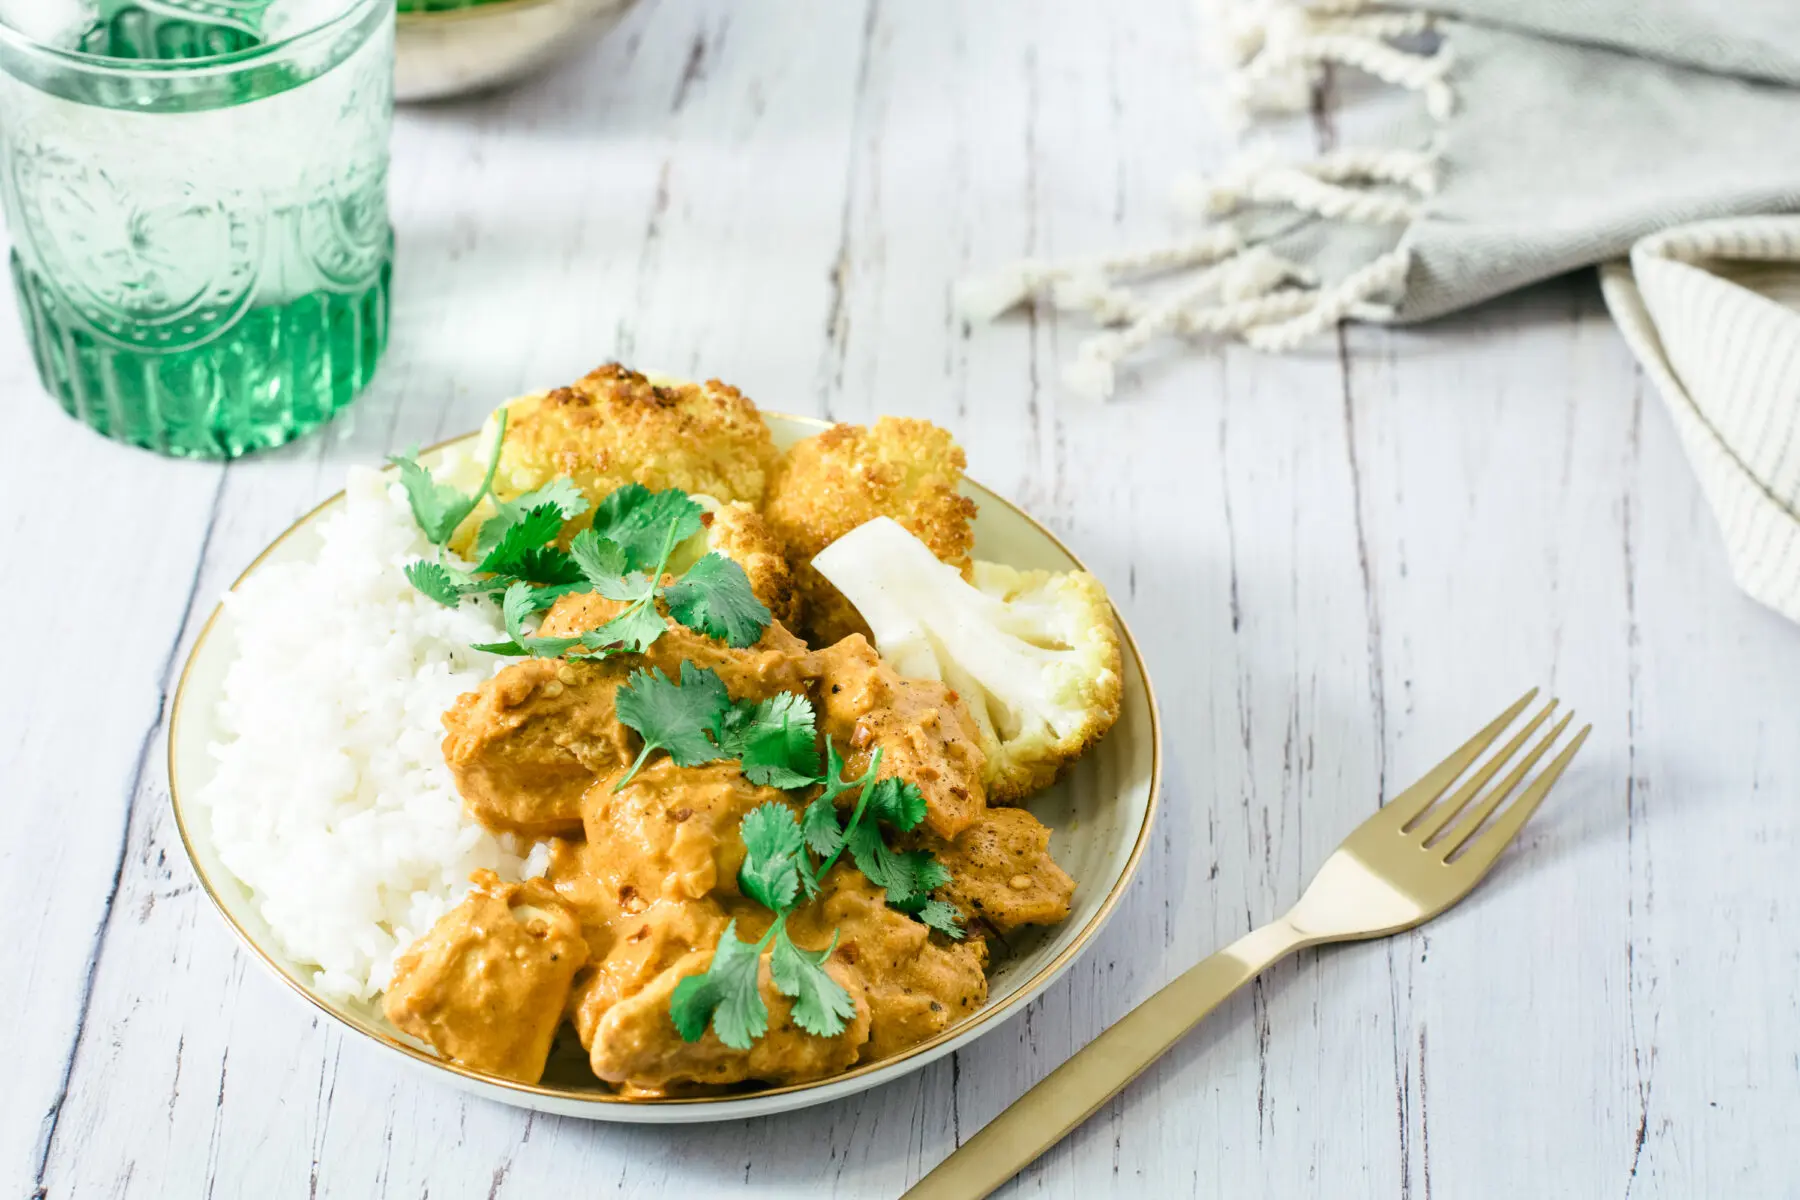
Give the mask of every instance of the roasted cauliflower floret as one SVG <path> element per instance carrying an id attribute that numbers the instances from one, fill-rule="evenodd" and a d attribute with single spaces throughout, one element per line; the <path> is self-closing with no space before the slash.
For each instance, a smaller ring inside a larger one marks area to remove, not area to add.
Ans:
<path id="1" fill-rule="evenodd" d="M 499 500 L 510 500 L 567 475 L 593 506 L 622 485 L 635 481 L 656 492 L 672 487 L 716 498 L 721 503 L 760 504 L 777 452 L 768 429 L 754 404 L 735 389 L 717 381 L 697 384 L 634 372 L 615 363 L 598 368 L 568 387 L 526 395 L 502 404 L 507 422 L 492 491 Z M 497 409 L 471 444 L 447 453 L 433 473 L 442 480 L 471 491 L 480 485 L 499 426 Z M 467 556 L 482 522 L 494 514 L 494 503 L 485 500 L 452 537 L 451 548 Z M 569 537 L 586 517 L 579 517 L 564 530 Z"/>
<path id="2" fill-rule="evenodd" d="M 706 510 L 704 530 L 678 549 L 669 566 L 674 573 L 682 572 L 703 554 L 714 551 L 736 562 L 744 571 L 754 594 L 785 627 L 797 627 L 800 607 L 799 595 L 788 561 L 760 513 L 751 504 L 740 502 L 723 503 L 710 496 L 697 493 L 691 497 Z"/>
<path id="3" fill-rule="evenodd" d="M 715 380 L 703 384 L 654 380 L 614 363 L 598 368 L 571 386 L 509 404 L 509 425 L 502 449 L 495 490 L 506 499 L 564 475 L 571 477 L 593 504 L 626 482 L 637 482 L 655 491 L 675 487 L 727 501 L 760 501 L 776 453 L 770 434 L 754 404 L 735 389 Z"/>
<path id="4" fill-rule="evenodd" d="M 506 439 L 500 448 L 500 466 L 493 476 L 494 495 L 508 501 L 566 474 L 593 505 L 631 481 L 658 492 L 670 487 L 758 505 L 776 457 L 776 447 L 760 414 L 744 393 L 717 380 L 696 384 L 633 372 L 609 362 L 565 387 L 506 400 Z M 499 424 L 495 413 L 453 475 L 462 487 L 479 481 Z"/>
<path id="5" fill-rule="evenodd" d="M 795 571 L 806 627 L 815 645 L 829 645 L 851 634 L 871 632 L 850 603 L 810 565 L 813 556 L 845 534 L 877 516 L 892 517 L 919 539 L 936 558 L 963 572 L 969 567 L 975 503 L 957 492 L 967 460 L 948 432 L 920 419 L 883 417 L 870 427 L 840 424 L 792 446 L 771 472 L 763 512 Z"/>
<path id="6" fill-rule="evenodd" d="M 812 565 L 854 605 L 871 628 L 882 657 L 902 676 L 942 680 L 960 695 L 979 726 L 987 758 L 985 774 L 990 803 L 1014 803 L 1046 786 L 1116 723 L 1122 690 L 1120 637 L 1103 587 L 1086 572 L 1021 571 L 992 563 L 973 563 L 972 584 L 894 521 L 878 517 L 838 540 L 814 558 Z"/>

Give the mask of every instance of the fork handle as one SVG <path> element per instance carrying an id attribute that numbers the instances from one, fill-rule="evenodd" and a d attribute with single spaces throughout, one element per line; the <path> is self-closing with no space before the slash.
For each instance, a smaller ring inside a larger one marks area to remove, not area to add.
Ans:
<path id="1" fill-rule="evenodd" d="M 902 1200 L 978 1200 L 1000 1186 L 1092 1115 L 1232 994 L 1278 959 L 1317 940 L 1298 931 L 1285 917 L 1253 931 L 1186 971 L 1074 1055 L 978 1132 L 906 1193 Z"/>

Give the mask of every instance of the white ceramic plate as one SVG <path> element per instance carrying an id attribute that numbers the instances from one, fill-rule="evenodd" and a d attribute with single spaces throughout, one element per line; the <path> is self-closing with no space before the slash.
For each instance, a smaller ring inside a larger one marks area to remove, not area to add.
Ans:
<path id="1" fill-rule="evenodd" d="M 1052 829 L 1051 852 L 1078 882 L 1069 919 L 1054 928 L 1020 932 L 996 958 L 987 1004 L 960 1024 L 900 1055 L 819 1082 L 743 1091 L 704 1099 L 631 1100 L 616 1096 L 584 1072 L 578 1055 L 554 1055 L 544 1083 L 531 1085 L 505 1080 L 443 1061 L 384 1021 L 377 1007 L 330 1000 L 311 988 L 309 970 L 280 954 L 248 891 L 224 868 L 212 843 L 210 821 L 193 800 L 216 769 L 207 745 L 219 739 L 215 718 L 225 673 L 236 653 L 230 622 L 217 607 L 203 628 L 182 674 L 171 716 L 169 771 L 174 814 L 198 881 L 250 951 L 296 992 L 382 1049 L 448 1083 L 503 1102 L 548 1112 L 609 1121 L 671 1123 L 747 1118 L 836 1100 L 903 1076 L 975 1039 L 1038 995 L 1066 970 L 1104 924 L 1129 882 L 1148 840 L 1159 790 L 1161 757 L 1158 712 L 1138 648 L 1125 628 L 1123 712 L 1115 728 L 1065 779 L 1032 800 L 1030 807 Z M 964 491 L 978 502 L 975 556 L 1021 567 L 1078 568 L 1082 565 L 1055 537 L 1025 514 L 977 484 L 967 483 Z M 341 492 L 302 518 L 262 553 L 237 582 L 274 563 L 304 560 L 318 550 L 316 523 L 342 501 Z M 824 427 L 819 421 L 765 414 L 777 443 L 784 446 Z"/>

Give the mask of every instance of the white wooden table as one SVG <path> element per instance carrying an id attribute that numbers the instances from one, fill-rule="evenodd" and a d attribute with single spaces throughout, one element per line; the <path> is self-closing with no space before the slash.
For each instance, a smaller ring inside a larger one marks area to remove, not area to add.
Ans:
<path id="1" fill-rule="evenodd" d="M 503 97 L 401 114 L 391 187 L 400 240 L 393 343 L 377 383 L 347 419 L 287 450 L 230 466 L 175 462 L 108 444 L 66 420 L 38 390 L 11 312 L 0 313 L 2 613 L 16 673 L 0 694 L 0 910 L 7 914 L 0 1184 L 8 1195 L 190 1197 L 894 1196 L 1039 1078 L 1180 969 L 1283 907 L 1342 833 L 1530 683 L 1552 686 L 1597 726 L 1583 758 L 1490 885 L 1426 933 L 1302 957 L 1273 971 L 1013 1185 L 1008 1195 L 1739 1196 L 1793 1194 L 1800 1109 L 1800 631 L 1737 595 L 1668 421 L 1582 276 L 1414 333 L 1361 329 L 1294 360 L 1211 346 L 1154 355 L 1106 408 L 1070 399 L 1056 381 L 1082 330 L 1047 316 L 969 332 L 948 311 L 949 281 L 1017 254 L 1104 250 L 1164 232 L 1169 178 L 1218 159 L 1226 143 L 1194 95 L 1197 59 L 1187 1 L 895 0 L 682 4 L 661 0 L 574 63 Z M 1170 757 L 1163 816 L 1137 882 L 1092 951 L 1034 1006 L 955 1057 L 839 1107 L 726 1126 L 648 1129 L 535 1117 L 418 1079 L 320 1020 L 243 954 L 193 883 L 168 816 L 162 709 L 191 638 L 223 586 L 293 517 L 339 486 L 345 466 L 471 427 L 496 400 L 617 358 L 674 372 L 724 377 L 770 408 L 859 420 L 887 411 L 928 416 L 958 433 L 977 476 L 1051 523 L 1102 575 L 1143 641 L 1161 695 Z"/>

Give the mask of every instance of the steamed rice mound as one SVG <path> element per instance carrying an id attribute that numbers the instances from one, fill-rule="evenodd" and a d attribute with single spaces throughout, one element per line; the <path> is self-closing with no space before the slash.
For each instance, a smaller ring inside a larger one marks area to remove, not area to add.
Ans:
<path id="1" fill-rule="evenodd" d="M 297 961 L 319 965 L 313 983 L 324 995 L 364 1000 L 386 986 L 395 956 L 466 894 L 470 872 L 482 868 L 516 880 L 525 846 L 499 838 L 468 819 L 441 751 L 441 714 L 463 693 L 479 687 L 505 660 L 469 647 L 505 638 L 496 608 L 484 599 L 445 609 L 414 590 L 401 568 L 435 552 L 417 528 L 400 486 L 370 469 L 350 473 L 344 506 L 319 525 L 320 548 L 312 561 L 273 564 L 257 572 L 224 601 L 238 655 L 226 674 L 218 714 L 217 773 L 197 795 L 225 866 L 247 886 L 280 951 Z"/>

